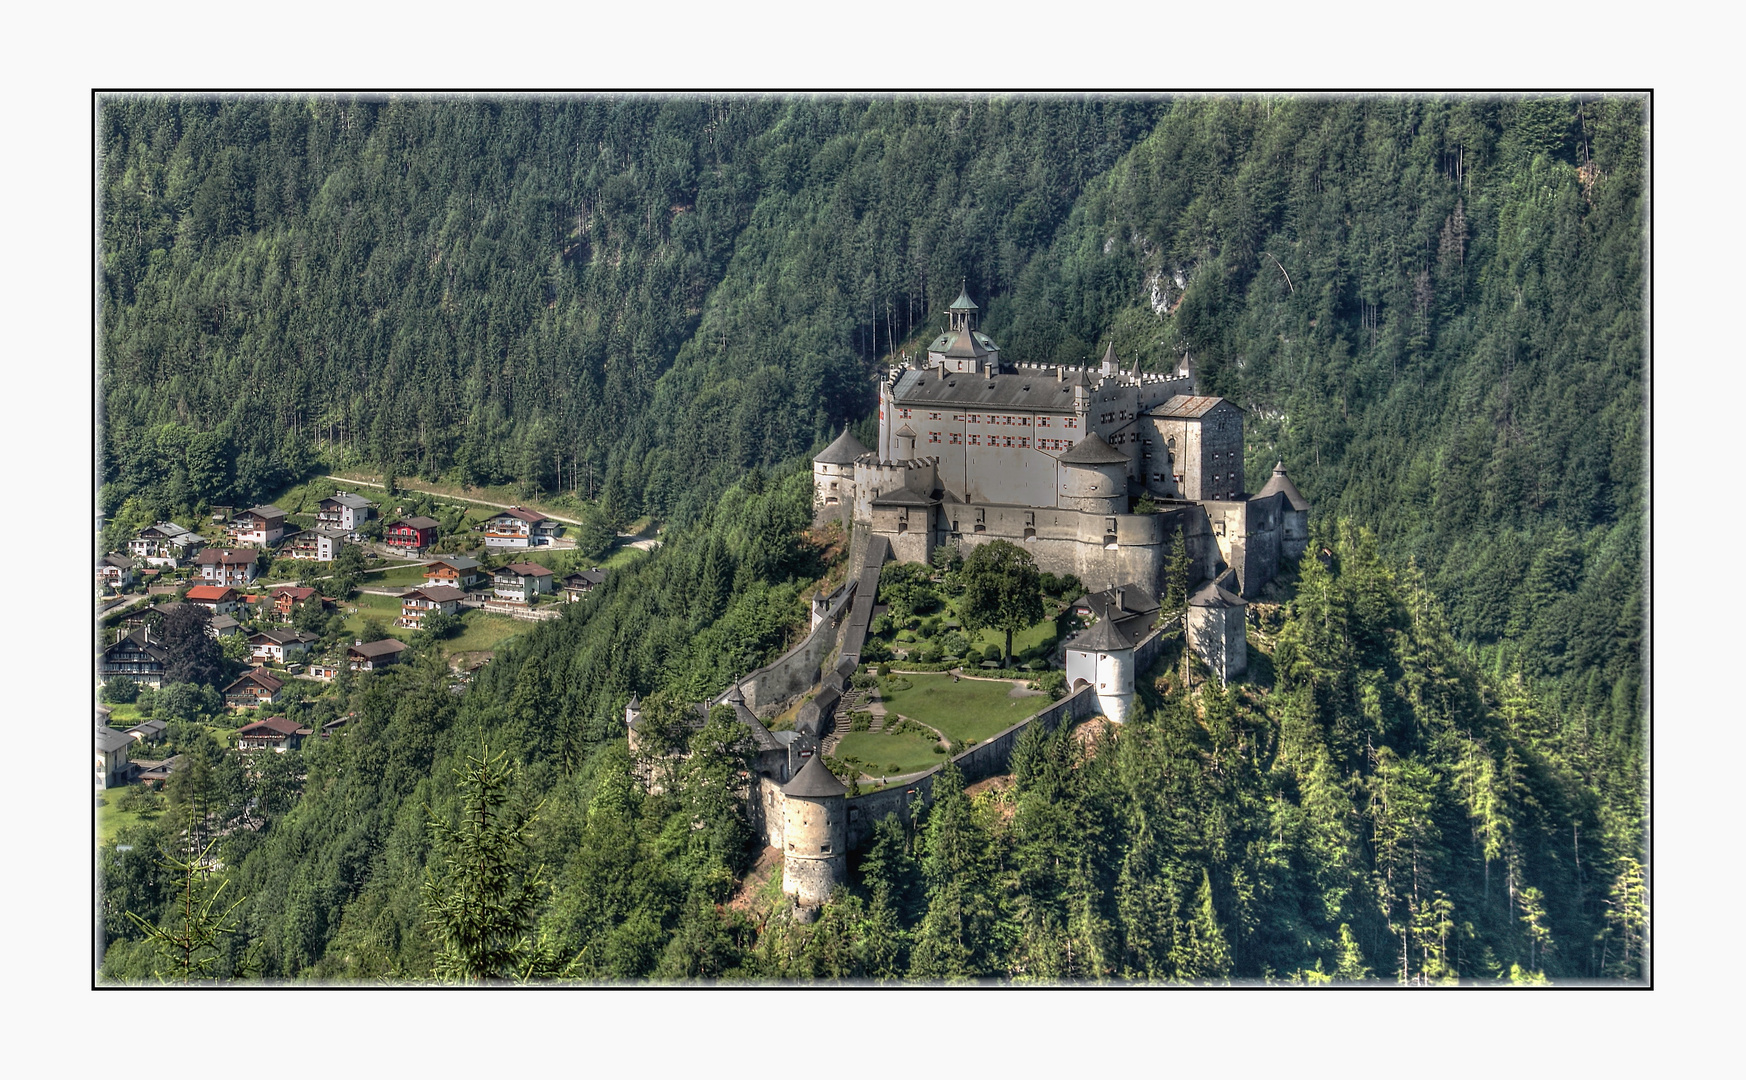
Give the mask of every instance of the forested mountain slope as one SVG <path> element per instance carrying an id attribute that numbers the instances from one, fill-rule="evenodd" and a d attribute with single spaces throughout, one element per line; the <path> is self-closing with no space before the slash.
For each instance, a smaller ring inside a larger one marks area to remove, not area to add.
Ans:
<path id="1" fill-rule="evenodd" d="M 109 101 L 103 109 L 103 507 L 128 519 L 266 497 L 312 460 L 573 491 L 670 522 L 665 546 L 504 650 L 461 695 L 434 655 L 345 685 L 292 718 L 314 726 L 356 709 L 346 736 L 309 744 L 301 797 L 261 799 L 261 780 L 215 766 L 162 820 L 103 853 L 109 972 L 143 978 L 152 960 L 122 911 L 165 912 L 175 893 L 147 855 L 195 812 L 240 822 L 223 856 L 245 905 L 221 968 L 277 978 L 425 978 L 433 963 L 420 890 L 440 864 L 427 823 L 457 812 L 453 767 L 483 744 L 510 754 L 540 809 L 526 855 L 549 874 L 536 916 L 543 945 L 590 977 L 1260 978 L 1635 977 L 1643 968 L 1644 126 L 1637 103 L 1613 100 L 763 101 Z M 927 332 L 964 277 L 1009 358 L 1085 362 L 1107 342 L 1156 371 L 1190 354 L 1209 387 L 1247 408 L 1250 488 L 1282 457 L 1322 523 L 1274 651 L 1273 683 L 1185 696 L 1167 682 L 1113 741 L 1027 743 L 1009 793 L 943 797 L 916 834 L 883 829 L 844 900 L 811 929 L 718 909 L 751 859 L 744 812 L 720 798 L 736 749 L 703 755 L 658 798 L 634 784 L 621 721 L 625 699 L 693 702 L 779 650 L 819 572 L 802 455 L 872 408 L 870 379 L 884 355 Z"/>
<path id="2" fill-rule="evenodd" d="M 1163 110 L 1158 101 L 678 99 L 111 100 L 101 109 L 103 448 L 104 508 L 114 515 L 136 494 L 153 508 L 265 498 L 317 452 L 334 462 L 604 496 L 621 516 L 693 514 L 748 465 L 789 459 L 870 405 L 872 357 L 934 316 L 968 273 L 999 289 L 1066 215 L 1084 182 L 1113 164 Z"/>

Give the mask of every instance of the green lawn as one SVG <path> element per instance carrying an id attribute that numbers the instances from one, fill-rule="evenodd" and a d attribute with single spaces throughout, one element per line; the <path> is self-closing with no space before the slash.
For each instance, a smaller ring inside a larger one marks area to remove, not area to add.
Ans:
<path id="1" fill-rule="evenodd" d="M 423 583 L 425 579 L 424 565 L 420 564 L 388 570 L 372 571 L 362 576 L 361 583 L 368 587 L 391 588 L 409 588 Z"/>
<path id="2" fill-rule="evenodd" d="M 919 771 L 945 762 L 946 756 L 932 751 L 938 742 L 913 734 L 896 735 L 882 732 L 850 732 L 842 738 L 833 756 L 837 758 L 854 757 L 864 762 L 863 768 L 873 777 Z"/>
<path id="3" fill-rule="evenodd" d="M 1015 656 L 1052 638 L 1055 632 L 1055 622 L 1052 616 L 1025 630 L 1014 634 L 1012 648 Z M 984 628 L 976 642 L 983 647 L 990 646 L 1005 648 L 1005 632 Z"/>
<path id="4" fill-rule="evenodd" d="M 347 603 L 356 607 L 357 611 L 346 616 L 344 625 L 348 633 L 355 635 L 362 631 L 364 619 L 370 615 L 376 616 L 392 636 L 404 640 L 410 640 L 413 631 L 393 626 L 394 621 L 401 616 L 403 609 L 402 601 L 397 597 L 360 593 Z"/>
<path id="5" fill-rule="evenodd" d="M 142 813 L 121 811 L 115 807 L 125 787 L 110 788 L 100 794 L 108 805 L 97 806 L 97 832 L 96 841 L 99 846 L 110 842 L 118 831 L 125 826 L 156 820 L 163 811 L 155 810 Z"/>
<path id="6" fill-rule="evenodd" d="M 125 726 L 131 726 L 143 719 L 138 704 L 116 704 L 105 705 L 110 711 L 111 722 Z"/>
<path id="7" fill-rule="evenodd" d="M 950 739 L 977 743 L 986 739 L 1045 707 L 1050 702 L 1046 696 L 1028 695 L 1020 697 L 1009 696 L 1013 685 L 1009 682 L 966 679 L 953 684 L 949 673 L 933 674 L 904 674 L 912 686 L 907 690 L 880 692 L 887 711 L 898 713 L 938 729 Z"/>
<path id="8" fill-rule="evenodd" d="M 495 650 L 505 645 L 510 638 L 533 625 L 524 621 L 476 610 L 468 610 L 461 615 L 463 628 L 460 633 L 443 641 L 442 646 L 445 656 L 451 656 L 457 653 Z"/>

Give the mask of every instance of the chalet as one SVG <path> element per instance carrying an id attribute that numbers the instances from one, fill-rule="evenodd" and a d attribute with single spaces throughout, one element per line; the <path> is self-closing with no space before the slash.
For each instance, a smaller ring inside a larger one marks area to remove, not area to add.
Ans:
<path id="1" fill-rule="evenodd" d="M 97 566 L 98 577 L 102 584 L 114 590 L 119 591 L 133 584 L 137 579 L 134 558 L 112 553 L 104 556 Z"/>
<path id="2" fill-rule="evenodd" d="M 286 532 L 287 513 L 278 507 L 268 504 L 243 511 L 232 519 L 228 530 L 233 542 L 263 548 L 271 547 L 278 544 Z"/>
<path id="3" fill-rule="evenodd" d="M 167 729 L 167 722 L 161 719 L 149 719 L 127 730 L 124 734 L 131 738 L 137 743 L 153 743 L 162 738 Z"/>
<path id="4" fill-rule="evenodd" d="M 142 626 L 105 648 L 99 664 L 99 679 L 104 681 L 116 677 L 128 678 L 143 686 L 159 688 L 162 684 L 169 655 L 165 649 L 150 641 L 150 628 Z"/>
<path id="5" fill-rule="evenodd" d="M 344 547 L 346 533 L 341 530 L 318 527 L 287 532 L 284 536 L 280 554 L 288 558 L 320 562 L 332 562 Z"/>
<path id="6" fill-rule="evenodd" d="M 246 725 L 238 730 L 239 750 L 248 751 L 266 749 L 282 752 L 288 749 L 297 749 L 304 738 L 313 733 L 312 729 L 304 728 L 282 716 L 275 716 Z"/>
<path id="7" fill-rule="evenodd" d="M 200 551 L 205 542 L 195 532 L 170 522 L 160 522 L 141 531 L 136 538 L 128 542 L 129 555 L 150 565 L 174 569 L 182 565 Z"/>
<path id="8" fill-rule="evenodd" d="M 428 616 L 434 614 L 455 615 L 459 610 L 459 605 L 465 594 L 459 589 L 444 585 L 428 585 L 408 590 L 402 594 L 403 613 L 396 625 L 415 630 L 422 629 L 424 620 Z"/>
<path id="9" fill-rule="evenodd" d="M 106 728 L 98 728 L 95 733 L 95 780 L 97 789 L 105 789 L 125 784 L 129 778 L 132 770 L 129 761 L 129 752 L 135 740 Z"/>
<path id="10" fill-rule="evenodd" d="M 422 516 L 412 516 L 388 523 L 384 529 L 384 543 L 391 547 L 399 548 L 411 553 L 420 553 L 434 545 L 441 524 L 434 519 Z"/>
<path id="11" fill-rule="evenodd" d="M 226 704 L 235 707 L 250 707 L 275 703 L 284 684 L 280 679 L 259 668 L 251 668 L 232 683 L 224 688 L 222 693 Z"/>
<path id="12" fill-rule="evenodd" d="M 408 648 L 405 643 L 392 638 L 388 638 L 377 641 L 357 644 L 347 650 L 347 659 L 352 671 L 368 671 L 399 662 L 400 654 Z"/>
<path id="13" fill-rule="evenodd" d="M 229 615 L 217 615 L 209 621 L 207 627 L 207 633 L 214 638 L 221 639 L 239 631 L 241 624 L 233 617 Z"/>
<path id="14" fill-rule="evenodd" d="M 375 504 L 359 495 L 347 492 L 337 492 L 332 497 L 321 500 L 318 504 L 316 517 L 319 523 L 345 532 L 354 532 L 374 514 Z"/>
<path id="15" fill-rule="evenodd" d="M 320 733 L 322 738 L 329 738 L 345 726 L 354 718 L 355 714 L 349 713 L 329 721 L 323 725 Z"/>
<path id="16" fill-rule="evenodd" d="M 483 528 L 486 545 L 493 548 L 527 548 L 548 543 L 561 529 L 560 524 L 541 514 L 518 507 L 512 508 L 486 521 Z"/>
<path id="17" fill-rule="evenodd" d="M 268 595 L 274 610 L 281 619 L 289 620 L 299 604 L 313 602 L 325 606 L 325 601 L 315 589 L 310 587 L 279 586 L 269 590 Z"/>
<path id="18" fill-rule="evenodd" d="M 239 594 L 235 589 L 224 585 L 198 585 L 189 589 L 185 597 L 187 602 L 206 608 L 215 615 L 227 614 L 235 609 L 239 601 Z"/>
<path id="19" fill-rule="evenodd" d="M 293 630 L 265 630 L 250 636 L 251 654 L 254 658 L 282 663 L 306 652 L 317 637 Z"/>
<path id="20" fill-rule="evenodd" d="M 493 584 L 497 599 L 515 603 L 530 603 L 534 596 L 551 592 L 554 575 L 550 569 L 534 563 L 518 562 L 506 565 L 495 572 Z"/>
<path id="21" fill-rule="evenodd" d="M 468 589 L 479 583 L 484 576 L 479 562 L 472 558 L 457 556 L 443 556 L 425 564 L 426 585 L 439 585 L 462 589 Z"/>
<path id="22" fill-rule="evenodd" d="M 241 586 L 253 581 L 257 575 L 257 555 L 252 551 L 233 549 L 209 549 L 200 553 L 195 559 L 203 580 L 213 584 Z"/>
<path id="23" fill-rule="evenodd" d="M 567 602 L 578 600 L 605 580 L 605 573 L 597 567 L 589 570 L 569 574 L 564 580 L 563 585 Z"/>

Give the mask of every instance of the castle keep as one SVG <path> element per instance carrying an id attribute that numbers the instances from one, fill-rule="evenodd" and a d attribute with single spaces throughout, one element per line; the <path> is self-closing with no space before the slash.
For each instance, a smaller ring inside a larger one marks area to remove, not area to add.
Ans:
<path id="1" fill-rule="evenodd" d="M 978 306 L 962 293 L 948 310 L 949 328 L 931 343 L 919 367 L 905 361 L 880 380 L 878 447 L 867 449 L 846 431 L 814 460 L 816 513 L 886 538 L 899 561 L 925 561 L 940 544 L 968 548 L 1000 538 L 1024 547 L 1042 570 L 1076 576 L 1093 590 L 1129 587 L 1153 597 L 1163 594 L 1165 552 L 1179 530 L 1190 558 L 1190 590 L 1213 581 L 1241 607 L 1277 575 L 1281 561 L 1298 558 L 1306 547 L 1308 505 L 1279 465 L 1261 493 L 1245 493 L 1243 410 L 1228 400 L 1198 393 L 1190 362 L 1168 375 L 1124 370 L 1112 343 L 1096 367 L 1008 363 L 993 340 L 973 327 Z M 1241 611 L 1219 627 L 1220 673 L 1240 674 L 1242 653 L 1229 640 L 1232 625 L 1241 644 Z M 1156 512 L 1133 512 L 1143 497 Z"/>

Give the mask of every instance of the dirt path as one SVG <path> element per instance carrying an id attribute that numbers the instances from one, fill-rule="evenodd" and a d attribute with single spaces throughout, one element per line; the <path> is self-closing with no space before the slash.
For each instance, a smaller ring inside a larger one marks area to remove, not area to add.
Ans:
<path id="1" fill-rule="evenodd" d="M 424 494 L 439 498 L 502 509 L 514 509 L 516 504 L 505 504 L 431 489 L 408 482 L 397 481 L 398 486 L 408 491 Z M 323 478 L 345 484 L 353 484 L 386 490 L 382 483 L 328 475 Z M 580 522 L 543 510 L 540 513 L 553 520 L 579 526 Z"/>

